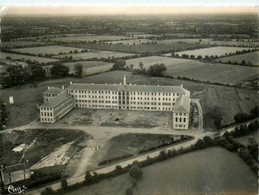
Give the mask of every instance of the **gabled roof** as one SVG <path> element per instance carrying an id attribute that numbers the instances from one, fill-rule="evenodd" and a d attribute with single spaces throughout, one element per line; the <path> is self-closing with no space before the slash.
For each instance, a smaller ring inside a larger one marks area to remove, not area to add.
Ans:
<path id="1" fill-rule="evenodd" d="M 189 113 L 190 109 L 190 98 L 187 96 L 180 96 L 182 97 L 178 97 L 176 100 L 175 106 L 173 112 Z"/>
<path id="2" fill-rule="evenodd" d="M 45 94 L 58 94 L 62 92 L 62 89 L 55 87 L 53 87 L 49 89 L 42 93 Z"/>
<path id="3" fill-rule="evenodd" d="M 78 83 L 74 83 L 67 88 L 69 90 L 77 89 L 86 90 L 112 90 L 112 91 L 125 89 L 128 91 L 150 92 L 166 92 L 171 93 L 169 92 L 178 93 L 186 93 L 187 90 L 179 86 L 163 86 L 145 85 L 125 85 L 125 86 L 121 84 L 94 84 Z"/>
<path id="4" fill-rule="evenodd" d="M 73 97 L 65 91 L 64 91 L 60 93 L 59 94 L 43 104 L 41 107 L 53 107 L 57 105 L 67 98 L 69 97 Z"/>

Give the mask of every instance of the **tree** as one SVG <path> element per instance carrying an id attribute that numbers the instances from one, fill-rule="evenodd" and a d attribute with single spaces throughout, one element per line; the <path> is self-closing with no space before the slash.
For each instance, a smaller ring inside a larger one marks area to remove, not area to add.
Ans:
<path id="1" fill-rule="evenodd" d="M 130 67 L 132 70 L 134 65 L 132 63 L 131 65 L 130 63 Z"/>
<path id="2" fill-rule="evenodd" d="M 135 179 L 138 180 L 142 177 L 143 172 L 142 171 L 139 167 L 137 163 L 133 163 L 133 164 L 129 171 L 130 176 Z"/>
<path id="3" fill-rule="evenodd" d="M 251 118 L 251 116 L 245 113 L 237 113 L 234 117 L 235 122 L 239 123 L 247 120 Z"/>
<path id="4" fill-rule="evenodd" d="M 66 66 L 61 64 L 55 64 L 54 66 L 50 68 L 50 72 L 52 77 L 57 78 L 64 77 L 68 75 L 70 69 L 68 69 L 70 68 Z"/>
<path id="5" fill-rule="evenodd" d="M 132 187 L 128 187 L 127 189 L 126 187 L 125 194 L 126 195 L 133 195 L 133 191 Z"/>
<path id="6" fill-rule="evenodd" d="M 162 76 L 167 69 L 163 63 L 161 64 L 155 64 L 149 67 L 148 71 L 149 75 L 154 76 Z"/>
<path id="7" fill-rule="evenodd" d="M 206 113 L 204 117 L 204 126 L 210 127 L 212 129 L 216 129 L 214 128 L 219 129 L 221 127 L 221 123 L 223 119 L 222 114 L 222 112 L 220 108 L 221 107 L 215 106 L 210 108 L 206 111 Z"/>
<path id="8" fill-rule="evenodd" d="M 74 68 L 75 74 L 77 77 L 82 77 L 83 72 L 83 68 L 82 64 L 75 64 Z"/>
<path id="9" fill-rule="evenodd" d="M 68 187 L 68 183 L 66 179 L 64 177 L 61 182 L 62 189 L 67 189 Z"/>
<path id="10" fill-rule="evenodd" d="M 91 183 L 92 181 L 92 176 L 90 172 L 91 171 L 87 171 L 85 177 L 85 182 L 87 183 Z"/>
<path id="11" fill-rule="evenodd" d="M 45 79 L 46 77 L 46 73 L 44 69 L 43 70 L 42 66 L 34 64 L 31 64 L 29 67 L 31 75 L 30 78 L 31 81 L 40 81 Z"/>
<path id="12" fill-rule="evenodd" d="M 249 112 L 254 115 L 259 116 L 259 106 L 256 106 Z"/>
<path id="13" fill-rule="evenodd" d="M 54 192 L 52 188 L 48 187 L 46 187 L 44 191 L 41 192 L 41 195 L 47 195 L 54 194 Z"/>
<path id="14" fill-rule="evenodd" d="M 142 62 L 139 62 L 139 66 L 142 71 L 144 66 Z"/>
<path id="15" fill-rule="evenodd" d="M 125 60 L 116 60 L 113 66 L 113 69 L 116 70 L 123 70 L 126 65 Z"/>

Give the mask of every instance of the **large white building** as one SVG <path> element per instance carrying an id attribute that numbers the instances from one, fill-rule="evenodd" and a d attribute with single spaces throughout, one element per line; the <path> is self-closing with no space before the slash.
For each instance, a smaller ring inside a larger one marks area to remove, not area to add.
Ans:
<path id="1" fill-rule="evenodd" d="M 74 100 L 76 107 L 81 108 L 104 109 L 114 109 L 133 110 L 156 111 L 173 111 L 177 103 L 177 101 L 180 97 L 184 97 L 189 99 L 190 95 L 190 91 L 186 90 L 181 86 L 167 86 L 139 85 L 126 84 L 126 78 L 124 75 L 123 83 L 117 84 L 96 84 L 74 83 L 70 82 L 70 84 L 65 90 L 66 96 L 71 95 L 69 109 L 62 110 L 62 112 L 66 112 L 65 114 L 72 109 L 72 99 Z M 52 107 L 56 105 L 63 97 L 58 97 L 58 94 L 55 98 L 51 99 L 42 106 L 41 107 L 41 122 L 54 122 L 61 117 L 52 118 L 56 115 L 46 115 L 46 112 L 54 112 Z M 175 126 L 174 124 L 174 128 L 179 129 L 187 129 L 179 125 Z M 59 116 L 64 116 L 64 113 L 60 113 Z M 55 104 L 51 105 L 54 99 Z M 188 130 L 188 126 L 186 123 L 185 126 Z M 190 122 L 187 119 L 185 123 Z M 62 103 L 58 105 L 62 107 Z M 46 91 L 45 94 L 49 94 Z M 186 102 L 190 104 L 190 101 Z M 188 113 L 189 115 L 189 108 Z"/>
<path id="2" fill-rule="evenodd" d="M 173 128 L 176 129 L 188 129 L 189 125 L 189 121 L 190 105 L 190 98 L 187 96 L 180 96 L 182 97 L 178 97 L 176 100 L 175 106 L 173 112 Z"/>

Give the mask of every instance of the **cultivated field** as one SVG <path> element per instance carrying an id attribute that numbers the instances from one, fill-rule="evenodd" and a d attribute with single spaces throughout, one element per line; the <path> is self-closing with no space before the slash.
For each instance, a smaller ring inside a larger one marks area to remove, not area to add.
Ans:
<path id="1" fill-rule="evenodd" d="M 96 59 L 109 58 L 118 58 L 134 56 L 137 54 L 129 53 L 120 52 L 108 51 L 97 51 L 95 52 L 78 53 L 74 54 L 68 54 L 56 56 L 53 57 L 58 58 L 63 58 L 67 56 L 68 57 L 72 56 L 73 60 L 84 60 L 96 58 Z"/>
<path id="2" fill-rule="evenodd" d="M 252 173 L 247 165 L 235 154 L 227 151 L 221 148 L 216 147 L 186 154 L 161 162 L 143 168 L 143 176 L 136 186 L 134 192 L 135 195 L 152 194 L 166 194 L 170 195 L 177 194 L 258 194 L 258 186 L 257 177 Z M 131 186 L 132 180 L 127 173 L 111 179 L 102 181 L 99 183 L 81 188 L 65 194 L 66 195 L 79 194 L 77 195 L 92 194 L 104 194 L 109 195 L 120 194 L 124 194 L 127 187 Z"/>
<path id="3" fill-rule="evenodd" d="M 240 138 L 235 138 L 235 140 L 246 146 L 249 144 L 248 139 L 249 141 L 249 137 L 251 137 L 255 138 L 256 141 L 258 145 L 259 144 L 259 140 L 258 131 L 254 132 L 253 132 L 245 136 L 239 137 Z"/>
<path id="4" fill-rule="evenodd" d="M 165 73 L 167 75 L 177 77 L 177 76 L 200 80 L 213 82 L 233 84 L 239 84 L 251 78 L 257 78 L 259 74 L 259 71 L 257 67 L 239 66 L 229 65 L 217 63 L 218 64 L 205 63 L 198 61 L 193 60 L 188 62 L 184 63 L 177 64 L 173 66 L 167 66 L 167 69 Z"/>
<path id="5" fill-rule="evenodd" d="M 44 42 L 40 42 L 36 41 L 38 42 L 28 41 L 14 41 L 10 42 L 1 42 L 0 47 L 1 48 L 16 48 L 25 47 L 40 46 L 42 46 L 48 44 Z"/>
<path id="6" fill-rule="evenodd" d="M 112 44 L 84 44 L 80 43 L 72 44 L 72 43 L 69 45 L 76 47 L 91 49 L 99 50 L 118 51 L 122 52 L 139 53 L 137 54 L 150 53 L 155 54 L 159 53 L 174 52 L 202 48 L 210 47 L 210 45 L 204 44 L 196 45 L 198 44 L 188 43 L 184 43 L 164 44 L 152 44 L 132 45 Z"/>
<path id="7" fill-rule="evenodd" d="M 194 62 L 191 60 L 175 58 L 166 57 L 156 56 L 151 56 L 149 57 L 144 57 L 132 59 L 126 60 L 126 65 L 128 66 L 133 65 L 133 69 L 140 69 L 139 63 L 142 62 L 143 64 L 143 68 L 144 68 L 148 69 L 150 65 L 159 64 L 163 63 L 164 64 L 168 67 L 168 66 L 172 66 L 182 64 L 189 62 Z"/>
<path id="8" fill-rule="evenodd" d="M 69 36 L 53 38 L 52 37 L 51 41 L 66 42 L 82 42 L 103 41 L 121 40 L 126 39 L 130 39 L 130 37 L 121 36 L 109 35 L 84 35 L 80 36 Z"/>
<path id="9" fill-rule="evenodd" d="M 114 63 L 105 62 L 99 61 L 80 61 L 76 62 L 64 63 L 64 65 L 68 66 L 70 69 L 70 73 L 75 73 L 75 65 L 78 64 L 82 65 L 83 69 L 83 75 L 90 75 L 99 73 L 108 71 L 113 67 Z"/>
<path id="10" fill-rule="evenodd" d="M 236 52 L 237 51 L 247 50 L 251 48 L 241 47 L 224 47 L 218 46 L 220 47 L 214 47 L 201 49 L 189 50 L 190 51 L 177 52 L 174 54 L 179 54 L 177 55 L 182 56 L 184 54 L 190 55 L 194 55 L 196 57 L 200 55 L 201 56 L 204 58 L 206 56 L 210 57 L 211 56 L 216 56 L 220 57 L 222 56 L 226 56 L 226 54 L 231 54 Z"/>
<path id="11" fill-rule="evenodd" d="M 74 53 L 75 51 L 80 52 L 84 49 L 80 48 L 70 47 L 62 46 L 44 46 L 40 47 L 34 47 L 26 48 L 12 49 L 11 51 L 19 52 L 20 53 L 25 54 L 29 54 L 36 55 L 40 54 L 45 55 L 43 54 L 59 55 L 61 53 Z"/>
<path id="12" fill-rule="evenodd" d="M 153 41 L 148 39 L 133 39 L 131 40 L 121 40 L 113 41 L 103 42 L 106 44 L 115 44 L 130 45 L 137 45 L 149 43 L 154 43 L 157 41 Z"/>
<path id="13" fill-rule="evenodd" d="M 230 62 L 233 63 L 237 62 L 238 64 L 242 64 L 242 62 L 244 59 L 246 63 L 251 62 L 252 65 L 259 66 L 259 51 L 255 51 L 257 52 L 254 52 L 243 54 L 226 57 L 222 57 L 224 58 L 217 59 L 217 61 L 222 61 L 220 62 L 226 63 Z"/>
<path id="14" fill-rule="evenodd" d="M 0 59 L 6 59 L 6 57 L 10 57 L 11 59 L 18 60 L 27 61 L 25 60 L 38 61 L 40 63 L 49 63 L 58 61 L 57 59 L 53 59 L 49 58 L 41 57 L 32 56 L 24 55 L 9 53 L 0 52 Z"/>

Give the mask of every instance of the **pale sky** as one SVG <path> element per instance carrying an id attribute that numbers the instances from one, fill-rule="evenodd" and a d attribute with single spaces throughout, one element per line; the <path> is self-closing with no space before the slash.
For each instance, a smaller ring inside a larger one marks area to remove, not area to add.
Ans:
<path id="1" fill-rule="evenodd" d="M 1 5 L 5 5 L 28 6 L 32 5 L 39 6 L 45 6 L 49 5 L 54 6 L 61 6 L 59 5 L 68 6 L 87 6 L 91 5 L 98 6 L 150 6 L 197 6 L 201 5 L 206 6 L 258 6 L 259 2 L 258 0 L 1 0 Z"/>

